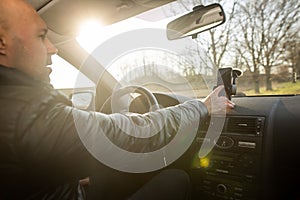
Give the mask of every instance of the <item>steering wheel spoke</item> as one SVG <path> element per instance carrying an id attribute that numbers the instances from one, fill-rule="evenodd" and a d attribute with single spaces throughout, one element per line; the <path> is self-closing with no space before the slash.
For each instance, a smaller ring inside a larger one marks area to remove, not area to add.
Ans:
<path id="1" fill-rule="evenodd" d="M 149 111 L 154 111 L 159 109 L 160 107 L 156 98 L 152 93 L 151 91 L 144 87 L 140 86 L 136 86 L 132 85 L 133 86 L 126 86 L 119 89 L 113 92 L 111 101 L 112 105 L 112 113 L 121 113 L 125 114 L 130 112 L 129 110 L 130 104 L 134 98 L 135 98 L 133 94 L 136 93 L 144 96 L 146 99 L 150 109 Z"/>

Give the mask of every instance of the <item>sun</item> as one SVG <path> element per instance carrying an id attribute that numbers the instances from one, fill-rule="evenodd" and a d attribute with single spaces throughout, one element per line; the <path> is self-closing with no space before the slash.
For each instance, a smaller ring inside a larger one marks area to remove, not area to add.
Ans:
<path id="1" fill-rule="evenodd" d="M 76 38 L 76 39 L 81 46 L 88 52 L 90 53 L 98 46 L 101 41 L 101 37 L 102 39 L 105 35 L 104 27 L 101 22 L 93 19 L 91 19 L 85 22 L 81 25 L 79 34 Z"/>

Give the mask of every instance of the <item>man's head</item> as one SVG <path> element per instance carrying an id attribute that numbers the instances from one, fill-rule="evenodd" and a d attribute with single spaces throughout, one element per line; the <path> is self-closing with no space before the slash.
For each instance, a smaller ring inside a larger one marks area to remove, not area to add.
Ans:
<path id="1" fill-rule="evenodd" d="M 0 64 L 11 68 L 15 68 L 37 79 L 44 80 L 49 80 L 50 69 L 45 67 L 51 64 L 51 55 L 55 54 L 57 50 L 47 38 L 46 36 L 47 32 L 47 27 L 44 22 L 32 7 L 28 3 L 23 0 L 0 0 Z"/>

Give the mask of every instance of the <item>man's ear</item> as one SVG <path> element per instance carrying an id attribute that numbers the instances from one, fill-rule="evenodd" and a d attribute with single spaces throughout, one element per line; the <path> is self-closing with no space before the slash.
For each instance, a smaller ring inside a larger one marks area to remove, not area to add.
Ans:
<path id="1" fill-rule="evenodd" d="M 3 36 L 0 32 L 0 54 L 5 55 L 6 55 L 6 48 L 7 48 L 6 44 L 6 40 L 4 36 L 4 34 Z"/>

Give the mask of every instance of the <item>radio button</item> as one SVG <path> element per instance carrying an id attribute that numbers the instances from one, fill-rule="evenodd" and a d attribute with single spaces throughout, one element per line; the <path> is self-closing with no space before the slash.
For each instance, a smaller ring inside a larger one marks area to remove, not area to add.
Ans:
<path id="1" fill-rule="evenodd" d="M 238 147 L 245 148 L 255 149 L 256 147 L 256 143 L 254 142 L 250 142 L 238 141 Z"/>
<path id="2" fill-rule="evenodd" d="M 216 146 L 217 147 L 221 149 L 228 149 L 232 147 L 233 147 L 234 143 L 234 140 L 231 138 L 227 136 L 220 136 L 219 138 L 214 140 L 214 142 Z"/>
<path id="3" fill-rule="evenodd" d="M 243 190 L 243 188 L 237 187 L 235 187 L 234 190 L 240 192 L 244 191 Z"/>
<path id="4" fill-rule="evenodd" d="M 227 192 L 227 187 L 223 184 L 218 184 L 217 187 L 217 192 L 224 194 Z"/>
<path id="5" fill-rule="evenodd" d="M 235 193 L 233 194 L 237 197 L 242 197 L 244 196 L 240 193 Z"/>
<path id="6" fill-rule="evenodd" d="M 207 180 L 203 180 L 203 183 L 209 185 L 211 184 L 211 181 Z"/>
<path id="7" fill-rule="evenodd" d="M 204 185 L 203 188 L 204 190 L 209 191 L 212 189 L 210 186 Z"/>
<path id="8" fill-rule="evenodd" d="M 248 168 L 253 166 L 254 164 L 254 159 L 251 155 L 247 154 L 242 154 L 238 159 L 238 160 L 242 167 L 243 166 L 244 168 Z"/>
<path id="9" fill-rule="evenodd" d="M 245 178 L 247 182 L 253 182 L 255 177 L 252 175 L 245 175 Z"/>
<path id="10" fill-rule="evenodd" d="M 229 171 L 228 170 L 220 169 L 216 169 L 216 173 L 217 172 L 225 174 L 229 174 Z"/>

